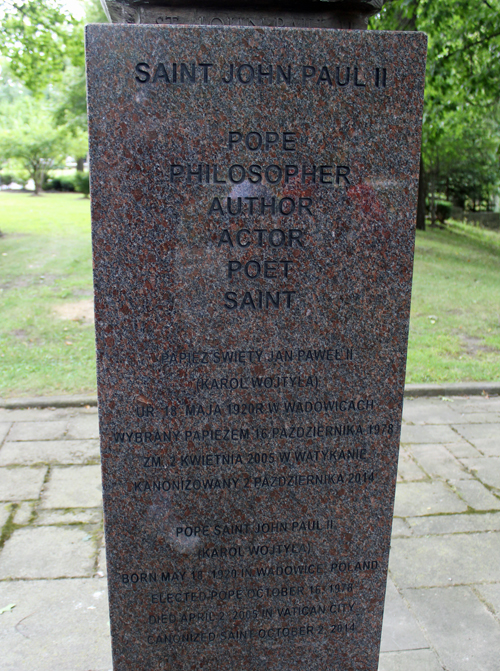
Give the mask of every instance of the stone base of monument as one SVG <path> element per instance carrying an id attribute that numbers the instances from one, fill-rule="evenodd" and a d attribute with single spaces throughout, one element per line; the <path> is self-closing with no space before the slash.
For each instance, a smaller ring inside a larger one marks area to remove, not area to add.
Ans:
<path id="1" fill-rule="evenodd" d="M 368 671 L 377 670 L 397 469 L 410 304 L 426 42 L 424 34 L 294 28 L 141 25 L 96 25 L 86 28 L 99 410 L 111 627 L 115 670 L 203 669 L 207 671 L 308 668 L 313 670 Z"/>
<path id="2" fill-rule="evenodd" d="M 227 0 L 197 0 L 190 2 L 178 0 L 156 0 L 152 2 L 121 0 L 101 0 L 105 11 L 110 21 L 114 23 L 141 24 L 151 24 L 227 26 L 278 27 L 357 29 L 366 29 L 369 18 L 382 8 L 383 0 L 338 1 L 334 0 L 313 2 L 305 0 L 288 1 L 278 0 L 271 2 L 264 0 L 242 0 L 235 9 L 234 3 Z"/>

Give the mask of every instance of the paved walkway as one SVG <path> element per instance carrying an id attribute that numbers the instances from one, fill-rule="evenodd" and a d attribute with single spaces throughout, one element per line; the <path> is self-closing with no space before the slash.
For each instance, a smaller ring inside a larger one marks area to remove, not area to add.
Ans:
<path id="1" fill-rule="evenodd" d="M 386 609 L 379 671 L 499 671 L 500 659 L 500 397 L 455 398 L 406 400 Z M 108 671 L 111 667 L 102 526 L 97 417 L 95 408 L 69 408 L 54 410 L 0 410 L 0 522 L 3 546 L 0 552 L 0 663 L 2 671 Z"/>

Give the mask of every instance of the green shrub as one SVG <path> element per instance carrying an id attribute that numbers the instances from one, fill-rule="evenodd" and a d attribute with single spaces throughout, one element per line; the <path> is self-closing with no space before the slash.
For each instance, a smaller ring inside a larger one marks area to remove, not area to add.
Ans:
<path id="1" fill-rule="evenodd" d="M 24 187 L 26 185 L 27 179 L 24 179 L 22 175 L 18 173 L 14 172 L 6 172 L 4 173 L 0 173 L 0 185 L 7 185 L 14 183 L 20 185 Z"/>
<path id="2" fill-rule="evenodd" d="M 436 217 L 439 222 L 443 223 L 451 217 L 452 210 L 453 204 L 448 201 L 437 201 L 435 206 L 436 210 Z"/>
<path id="3" fill-rule="evenodd" d="M 46 178 L 42 186 L 43 190 L 51 191 L 68 192 L 75 192 L 75 177 L 61 177 L 59 178 Z"/>
<path id="4" fill-rule="evenodd" d="M 60 178 L 61 187 L 61 191 L 68 192 L 74 192 L 75 190 L 75 178 L 73 177 L 62 177 L 64 178 Z"/>
<path id="5" fill-rule="evenodd" d="M 89 173 L 81 172 L 77 172 L 75 179 L 75 185 L 76 191 L 82 193 L 86 197 L 88 197 L 90 192 Z"/>
<path id="6" fill-rule="evenodd" d="M 14 175 L 5 173 L 3 174 L 0 173 L 0 184 L 3 185 L 8 185 L 14 181 L 15 181 Z"/>

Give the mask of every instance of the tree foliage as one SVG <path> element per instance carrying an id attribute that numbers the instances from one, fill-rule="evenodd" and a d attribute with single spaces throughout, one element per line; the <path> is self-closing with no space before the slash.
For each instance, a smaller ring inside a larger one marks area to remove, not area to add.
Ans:
<path id="1" fill-rule="evenodd" d="M 84 20 L 75 18 L 58 0 L 7 0 L 2 7 L 4 13 L 1 19 L 0 44 L 4 58 L 0 80 L 0 97 L 4 102 L 8 97 L 11 102 L 21 93 L 25 97 L 37 97 L 44 108 L 44 118 L 52 117 L 52 125 L 59 128 L 59 135 L 71 135 L 68 150 L 75 158 L 79 169 L 83 169 L 83 162 L 87 152 L 86 129 L 87 125 L 83 30 Z M 96 6 L 96 0 L 87 0 L 87 12 L 97 18 L 101 10 Z M 12 84 L 12 78 L 17 79 L 23 89 L 20 93 Z"/>
<path id="2" fill-rule="evenodd" d="M 3 7 L 4 15 L 1 22 L 0 41 L 0 51 L 9 60 L 12 71 L 32 93 L 39 95 L 45 90 L 48 84 L 60 81 L 64 71 L 68 64 L 82 68 L 84 63 L 83 22 L 77 19 L 54 0 L 8 0 Z"/>
<path id="3" fill-rule="evenodd" d="M 394 30 L 418 30 L 426 32 L 429 38 L 426 100 L 444 108 L 462 103 L 476 106 L 486 106 L 498 103 L 500 98 L 500 0 L 391 0 L 371 23 L 371 28 Z"/>
<path id="4" fill-rule="evenodd" d="M 16 159 L 22 167 L 34 181 L 36 195 L 40 193 L 44 179 L 50 169 L 63 164 L 68 151 L 69 141 L 68 131 L 66 127 L 58 127 L 54 125 L 52 116 L 42 101 L 28 96 L 19 100 L 9 106 L 8 114 L 1 114 L 2 125 L 0 129 L 0 156 L 4 159 Z"/>
<path id="5" fill-rule="evenodd" d="M 423 133 L 423 165 L 421 185 L 432 201 L 441 196 L 458 204 L 475 208 L 488 203 L 500 180 L 499 146 L 500 136 L 500 0 L 389 0 L 379 15 L 371 20 L 370 28 L 394 30 L 420 30 L 426 32 L 429 39 Z M 0 48 L 4 57 L 0 82 L 0 98 L 21 109 L 20 98 L 28 99 L 27 108 L 33 111 L 33 96 L 41 99 L 39 132 L 47 132 L 46 161 L 55 161 L 57 139 L 64 136 L 67 150 L 78 159 L 80 168 L 86 153 L 86 112 L 83 31 L 83 21 L 72 16 L 59 0 L 3 0 L 0 24 Z M 35 120 L 24 117 L 14 134 L 19 147 L 30 145 L 28 127 L 34 128 Z M 86 0 L 86 20 L 96 22 L 105 20 L 99 0 Z M 7 145 L 2 134 L 3 155 Z"/>
<path id="6" fill-rule="evenodd" d="M 433 202 L 435 190 L 463 206 L 488 202 L 500 179 L 500 168 L 498 150 L 500 143 L 499 115 L 500 89 L 500 0 L 391 0 L 371 23 L 372 28 L 394 30 L 420 30 L 427 33 L 429 41 L 426 80 L 423 134 L 424 181 Z"/>
<path id="7" fill-rule="evenodd" d="M 85 72 L 83 68 L 69 67 L 65 71 L 60 86 L 51 91 L 51 96 L 54 102 L 54 120 L 57 125 L 67 125 L 75 135 L 87 128 L 86 85 Z"/>
<path id="8" fill-rule="evenodd" d="M 489 205 L 493 193 L 497 190 L 500 177 L 499 149 L 500 141 L 498 125 L 496 119 L 485 114 L 478 115 L 476 111 L 469 107 L 444 115 L 433 124 L 429 118 L 424 130 L 423 154 L 427 177 L 431 190 L 443 194 L 457 206 L 473 210 Z M 435 127 L 439 122 L 440 127 L 437 132 Z"/>

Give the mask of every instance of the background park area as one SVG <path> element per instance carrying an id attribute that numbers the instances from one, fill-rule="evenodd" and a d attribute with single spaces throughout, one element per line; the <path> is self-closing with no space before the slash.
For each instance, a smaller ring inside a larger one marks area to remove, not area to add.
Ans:
<path id="1" fill-rule="evenodd" d="M 0 196 L 0 217 L 4 234 L 0 241 L 0 311 L 2 315 L 0 342 L 0 365 L 2 369 L 0 396 L 55 395 L 95 391 L 95 357 L 94 348 L 89 200 L 76 193 L 48 193 L 38 199 L 24 192 L 2 192 Z M 449 220 L 444 227 L 417 232 L 414 279 L 407 374 L 407 382 L 495 381 L 500 379 L 500 233 Z"/>
<path id="2" fill-rule="evenodd" d="M 65 2 L 57 0 L 5 0 L 0 6 L 0 247 L 0 394 L 2 398 L 96 392 L 93 326 L 89 182 L 86 166 L 87 148 L 83 24 L 107 21 L 97 0 Z M 370 22 L 371 29 L 422 30 L 429 36 L 415 266 L 407 375 L 407 383 L 500 381 L 500 116 L 499 111 L 500 83 L 500 0 L 393 0 Z"/>

